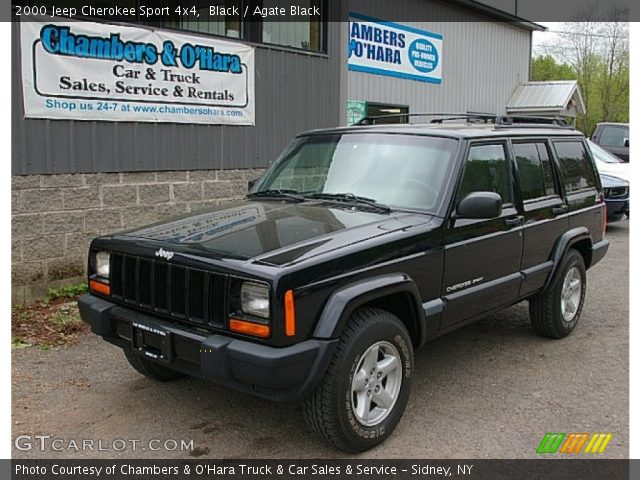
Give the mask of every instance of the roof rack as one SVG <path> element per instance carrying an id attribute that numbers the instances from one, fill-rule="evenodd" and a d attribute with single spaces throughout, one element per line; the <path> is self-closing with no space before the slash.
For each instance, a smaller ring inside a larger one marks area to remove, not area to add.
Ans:
<path id="1" fill-rule="evenodd" d="M 476 112 L 458 113 L 446 113 L 434 112 L 432 113 L 408 113 L 388 114 L 376 116 L 366 116 L 356 123 L 355 126 L 360 126 L 375 125 L 376 120 L 395 118 L 430 117 L 438 117 L 430 120 L 429 123 L 436 124 L 441 124 L 446 121 L 461 120 L 466 120 L 470 123 L 474 121 L 477 122 L 482 122 L 486 124 L 493 123 L 496 128 L 552 128 L 573 129 L 574 127 L 561 117 L 519 116 L 500 115 L 489 113 Z"/>
<path id="2" fill-rule="evenodd" d="M 389 114 L 374 116 L 367 116 L 358 121 L 355 125 L 358 126 L 374 125 L 376 120 L 382 119 L 397 118 L 425 117 L 447 117 L 445 118 L 431 120 L 431 123 L 442 123 L 443 120 L 462 119 L 471 119 L 482 120 L 486 122 L 491 121 L 493 122 L 496 118 L 496 114 L 475 112 L 461 113 L 451 113 L 434 112 L 430 113 L 405 113 Z"/>
<path id="3" fill-rule="evenodd" d="M 496 127 L 509 128 L 517 127 L 522 128 L 539 128 L 540 126 L 549 127 L 569 129 L 573 129 L 574 127 L 561 117 L 520 116 L 511 116 L 505 115 L 496 117 L 496 122 L 495 120 Z"/>

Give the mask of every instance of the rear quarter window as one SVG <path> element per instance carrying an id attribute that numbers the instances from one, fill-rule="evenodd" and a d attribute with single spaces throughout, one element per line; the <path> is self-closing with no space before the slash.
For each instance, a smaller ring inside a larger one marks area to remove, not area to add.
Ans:
<path id="1" fill-rule="evenodd" d="M 583 142 L 577 140 L 575 141 L 557 141 L 553 143 L 557 154 L 562 181 L 566 192 L 569 193 L 590 188 L 596 188 L 597 184 L 595 170 Z"/>

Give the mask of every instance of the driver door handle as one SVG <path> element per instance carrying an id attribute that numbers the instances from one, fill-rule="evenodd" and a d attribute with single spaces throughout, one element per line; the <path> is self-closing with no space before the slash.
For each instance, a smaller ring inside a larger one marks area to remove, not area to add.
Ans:
<path id="1" fill-rule="evenodd" d="M 505 225 L 511 227 L 520 226 L 522 223 L 524 217 L 522 216 L 515 216 L 517 217 L 505 219 Z"/>
<path id="2" fill-rule="evenodd" d="M 570 210 L 569 209 L 568 205 L 564 204 L 557 206 L 552 208 L 552 212 L 554 215 L 558 215 L 566 213 Z"/>

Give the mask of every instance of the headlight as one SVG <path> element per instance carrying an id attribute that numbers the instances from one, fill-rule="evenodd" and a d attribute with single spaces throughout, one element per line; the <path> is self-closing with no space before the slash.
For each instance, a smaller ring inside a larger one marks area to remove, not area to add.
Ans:
<path id="1" fill-rule="evenodd" d="M 110 265 L 110 253 L 102 251 L 101 252 L 97 252 L 95 257 L 96 263 L 95 261 L 96 274 L 100 277 L 109 278 L 110 270 L 109 263 Z"/>
<path id="2" fill-rule="evenodd" d="M 241 308 L 244 313 L 264 318 L 269 318 L 269 289 L 267 285 L 250 282 L 244 282 L 241 287 Z"/>

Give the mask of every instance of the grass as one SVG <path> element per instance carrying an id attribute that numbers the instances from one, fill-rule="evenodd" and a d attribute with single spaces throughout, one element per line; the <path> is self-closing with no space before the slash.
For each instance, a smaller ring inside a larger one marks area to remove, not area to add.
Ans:
<path id="1" fill-rule="evenodd" d="M 16 337 L 12 339 L 12 349 L 19 349 L 28 348 L 34 345 L 31 344 L 31 343 L 23 341 L 20 337 Z"/>
<path id="2" fill-rule="evenodd" d="M 17 350 L 36 346 L 45 350 L 58 346 L 71 344 L 77 341 L 80 334 L 88 331 L 88 327 L 81 321 L 76 303 L 77 297 L 87 291 L 87 283 L 80 283 L 49 290 L 47 297 L 42 301 L 27 305 L 12 305 L 12 348 Z"/>
<path id="3" fill-rule="evenodd" d="M 70 298 L 74 298 L 78 296 L 88 292 L 88 286 L 86 282 L 81 282 L 81 283 L 64 286 L 60 288 L 53 288 L 49 289 L 45 302 L 47 304 L 54 300 L 61 299 Z"/>
<path id="4" fill-rule="evenodd" d="M 77 323 L 81 321 L 78 315 L 77 309 L 72 310 L 63 308 L 54 313 L 50 320 L 53 324 L 61 328 L 64 328 Z"/>

